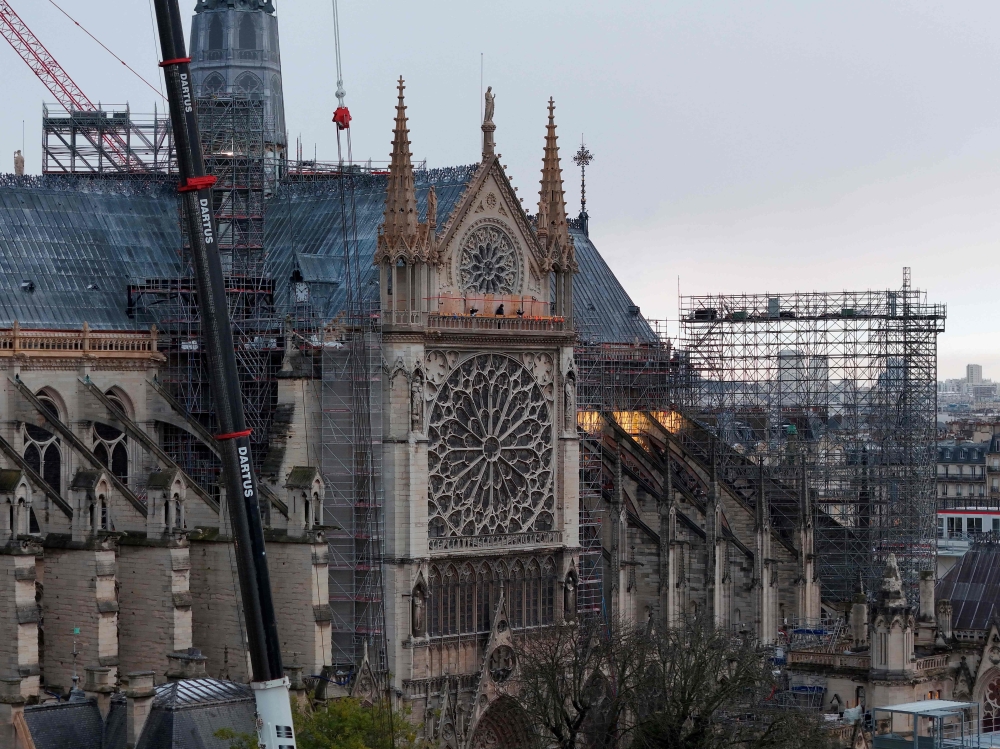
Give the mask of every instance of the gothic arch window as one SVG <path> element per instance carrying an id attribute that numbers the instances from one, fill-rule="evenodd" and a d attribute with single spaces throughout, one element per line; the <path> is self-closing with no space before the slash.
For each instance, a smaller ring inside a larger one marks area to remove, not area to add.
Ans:
<path id="1" fill-rule="evenodd" d="M 526 574 L 525 599 L 525 626 L 538 626 L 540 622 L 541 588 L 541 570 L 536 560 L 531 560 L 528 566 Z"/>
<path id="2" fill-rule="evenodd" d="M 541 610 L 542 624 L 550 624 L 554 622 L 555 618 L 554 609 L 555 587 L 556 580 L 555 565 L 552 558 L 547 558 L 542 569 L 542 593 Z"/>
<path id="3" fill-rule="evenodd" d="M 242 50 L 254 50 L 258 49 L 257 31 L 252 15 L 248 13 L 242 15 L 239 25 L 239 48 Z"/>
<path id="4" fill-rule="evenodd" d="M 524 570 L 522 562 L 519 559 L 514 565 L 512 569 L 509 582 L 510 596 L 509 614 L 511 621 L 511 625 L 518 628 L 523 627 L 525 622 L 525 587 Z"/>
<path id="5" fill-rule="evenodd" d="M 430 622 L 429 631 L 430 635 L 435 636 L 442 634 L 441 627 L 441 600 L 442 596 L 441 583 L 441 576 L 436 566 L 430 568 L 429 580 L 430 600 L 429 604 L 430 616 Z"/>
<path id="6" fill-rule="evenodd" d="M 474 356 L 459 364 L 440 388 L 429 418 L 429 472 L 428 512 L 431 536 L 464 536 L 518 533 L 537 529 L 539 517 L 553 511 L 552 462 L 552 432 L 549 408 L 535 379 L 521 363 L 500 353 Z"/>
<path id="7" fill-rule="evenodd" d="M 248 95 L 259 94 L 263 92 L 263 84 L 260 78 L 252 72 L 245 72 L 236 78 L 236 88 L 240 93 Z"/>
<path id="8" fill-rule="evenodd" d="M 35 424 L 25 423 L 23 426 L 22 437 L 25 446 L 23 456 L 28 465 L 57 493 L 62 492 L 62 468 L 60 440 L 55 434 L 46 428 Z M 60 420 L 60 413 L 55 401 L 49 396 L 39 393 L 38 398 L 43 408 L 56 419 Z"/>
<path id="9" fill-rule="evenodd" d="M 982 729 L 983 733 L 1000 731 L 1000 674 L 994 673 L 992 678 L 987 684 L 982 694 Z"/>
<path id="10" fill-rule="evenodd" d="M 459 585 L 459 633 L 472 633 L 476 631 L 475 614 L 476 576 L 471 564 L 465 564 L 461 569 Z"/>
<path id="11" fill-rule="evenodd" d="M 457 571 L 454 566 L 449 566 L 445 573 L 443 581 L 442 612 L 442 624 L 443 634 L 449 635 L 457 633 L 458 578 Z"/>
<path id="12" fill-rule="evenodd" d="M 118 478 L 127 485 L 129 476 L 129 460 L 127 436 L 124 432 L 111 425 L 95 421 L 92 428 L 93 451 L 98 460 Z"/>
<path id="13" fill-rule="evenodd" d="M 478 613 L 477 622 L 479 632 L 490 631 L 495 603 L 495 587 L 493 571 L 489 563 L 484 563 L 480 569 L 478 579 L 478 597 L 477 601 Z"/>
<path id="14" fill-rule="evenodd" d="M 226 80 L 224 76 L 218 72 L 214 72 L 207 77 L 202 85 L 203 91 L 207 94 L 217 94 L 223 91 L 226 87 Z"/>
<path id="15" fill-rule="evenodd" d="M 101 530 L 109 531 L 114 529 L 111 521 L 108 501 L 106 495 L 101 494 L 98 499 L 99 526 Z"/>
<path id="16" fill-rule="evenodd" d="M 209 25 L 208 40 L 208 49 L 211 51 L 222 51 L 225 47 L 225 42 L 223 22 L 219 15 L 215 15 L 212 19 Z"/>

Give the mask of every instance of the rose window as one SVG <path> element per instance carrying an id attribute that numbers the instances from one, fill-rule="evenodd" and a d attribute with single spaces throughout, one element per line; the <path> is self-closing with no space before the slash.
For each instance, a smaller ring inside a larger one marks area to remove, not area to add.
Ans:
<path id="1" fill-rule="evenodd" d="M 473 230 L 463 244 L 460 257 L 459 279 L 462 291 L 486 294 L 512 294 L 518 287 L 520 264 L 520 259 L 513 239 L 499 226 L 487 223 Z"/>
<path id="2" fill-rule="evenodd" d="M 493 354 L 475 356 L 460 364 L 440 387 L 429 420 L 429 528 L 431 537 L 489 535 L 553 529 L 552 451 L 550 414 L 540 388 L 524 365 L 506 356 Z"/>

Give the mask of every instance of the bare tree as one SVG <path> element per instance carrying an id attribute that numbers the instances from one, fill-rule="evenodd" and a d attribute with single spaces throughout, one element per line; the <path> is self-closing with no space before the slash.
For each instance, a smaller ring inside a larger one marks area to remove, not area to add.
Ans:
<path id="1" fill-rule="evenodd" d="M 562 624 L 527 635 L 518 641 L 517 696 L 542 745 L 554 745 L 562 749 L 578 749 L 582 747 L 609 748 L 617 746 L 636 726 L 631 708 L 638 683 L 643 677 L 651 643 L 644 631 L 626 624 L 609 627 L 595 620 Z"/>
<path id="2" fill-rule="evenodd" d="M 779 699 L 779 685 L 765 649 L 753 641 L 716 628 L 699 619 L 690 619 L 674 628 L 651 636 L 648 663 L 642 681 L 633 693 L 633 707 L 638 723 L 633 746 L 640 749 L 825 749 L 832 743 L 821 721 L 814 717 L 782 706 Z"/>

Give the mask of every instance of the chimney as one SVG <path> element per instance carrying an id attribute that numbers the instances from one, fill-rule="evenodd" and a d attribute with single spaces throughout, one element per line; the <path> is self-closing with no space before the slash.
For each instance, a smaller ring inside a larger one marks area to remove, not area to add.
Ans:
<path id="1" fill-rule="evenodd" d="M 919 590 L 919 621 L 924 622 L 935 622 L 935 583 L 933 571 L 925 570 L 920 573 Z"/>
<path id="2" fill-rule="evenodd" d="M 110 709 L 111 697 L 115 690 L 115 686 L 111 681 L 111 668 L 96 666 L 85 667 L 85 678 L 83 690 L 87 698 L 94 699 L 98 705 L 102 718 L 106 720 Z"/>
<path id="3" fill-rule="evenodd" d="M 207 678 L 206 666 L 207 659 L 198 648 L 189 648 L 184 651 L 169 653 L 167 657 L 168 662 L 167 679 L 173 682 L 182 680 Z"/>
<path id="4" fill-rule="evenodd" d="M 127 749 L 134 749 L 139 740 L 145 723 L 150 713 L 155 692 L 154 683 L 155 672 L 151 671 L 131 672 L 127 675 L 128 687 L 125 691 L 127 702 Z"/>
<path id="5" fill-rule="evenodd" d="M 18 738 L 22 739 L 19 745 L 27 745 L 26 736 L 19 737 L 19 727 L 25 727 L 23 713 L 25 701 L 21 693 L 21 679 L 17 677 L 0 679 L 0 747 L 19 747 Z"/>
<path id="6" fill-rule="evenodd" d="M 850 618 L 850 622 L 853 645 L 857 649 L 868 645 L 868 611 L 867 598 L 864 593 L 860 592 L 855 594 L 851 607 Z"/>
<path id="7" fill-rule="evenodd" d="M 290 682 L 290 691 L 294 700 L 298 702 L 300 707 L 305 708 L 308 704 L 308 686 L 304 679 L 304 667 L 296 664 L 285 665 L 285 674 L 288 678 Z"/>

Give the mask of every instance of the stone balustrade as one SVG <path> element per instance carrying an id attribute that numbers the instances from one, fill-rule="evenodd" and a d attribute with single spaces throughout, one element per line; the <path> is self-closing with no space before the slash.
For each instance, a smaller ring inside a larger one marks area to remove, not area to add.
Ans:
<path id="1" fill-rule="evenodd" d="M 430 551 L 458 551 L 520 547 L 533 547 L 543 545 L 557 545 L 562 543 L 562 533 L 558 531 L 536 531 L 521 533 L 488 535 L 484 536 L 465 536 L 430 538 L 428 542 Z"/>

